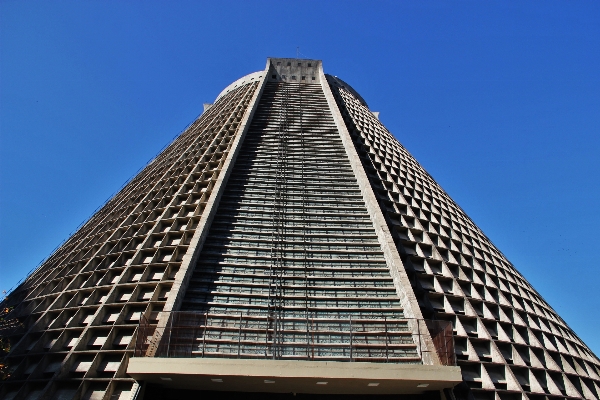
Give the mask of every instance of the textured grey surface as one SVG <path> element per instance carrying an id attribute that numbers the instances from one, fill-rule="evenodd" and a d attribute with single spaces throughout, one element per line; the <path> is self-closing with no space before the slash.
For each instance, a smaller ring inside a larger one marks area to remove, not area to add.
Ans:
<path id="1" fill-rule="evenodd" d="M 334 77 L 327 76 L 357 151 L 360 155 L 400 253 L 425 318 L 443 319 L 453 322 L 457 355 L 464 379 L 477 398 L 509 398 L 514 394 L 522 398 L 549 397 L 599 398 L 600 392 L 600 363 L 598 359 L 482 232 L 381 123 L 344 82 Z"/>
<path id="2" fill-rule="evenodd" d="M 78 398 L 125 398 L 135 391 L 134 381 L 125 374 L 128 358 L 134 350 L 132 338 L 142 315 L 151 320 L 157 319 L 171 293 L 171 288 L 184 259 L 189 259 L 194 249 L 189 246 L 202 217 L 245 112 L 258 85 L 254 81 L 230 91 L 209 109 L 98 212 L 36 271 L 9 295 L 3 306 L 14 307 L 8 318 L 18 318 L 22 324 L 22 329 L 0 331 L 3 336 L 9 336 L 12 346 L 8 359 L 12 372 L 11 380 L 2 385 L 0 397 L 21 399 L 33 396 L 62 396 Z"/>
<path id="3" fill-rule="evenodd" d="M 193 124 L 83 226 L 1 304 L 13 309 L 5 316 L 18 319 L 19 325 L 0 325 L 0 334 L 11 339 L 10 365 L 13 377 L 0 388 L 2 398 L 129 398 L 137 389 L 126 370 L 140 316 L 157 325 L 161 312 L 179 309 L 288 316 L 305 321 L 297 350 L 279 356 L 306 357 L 311 313 L 329 318 L 391 318 L 420 317 L 450 321 L 454 328 L 456 352 L 467 392 L 455 393 L 486 399 L 600 398 L 600 361 L 469 218 L 367 108 L 365 101 L 342 80 L 323 74 L 320 60 L 269 59 L 264 73 L 254 73 L 235 81 Z M 290 340 L 283 324 L 277 335 L 253 350 L 256 356 Z M 396 362 L 438 363 L 435 357 L 413 357 L 420 352 L 398 356 Z M 333 340 L 322 356 L 336 358 L 335 347 Z M 364 352 L 361 357 L 381 360 L 381 352 Z M 319 258 L 318 267 L 306 264 Z"/>

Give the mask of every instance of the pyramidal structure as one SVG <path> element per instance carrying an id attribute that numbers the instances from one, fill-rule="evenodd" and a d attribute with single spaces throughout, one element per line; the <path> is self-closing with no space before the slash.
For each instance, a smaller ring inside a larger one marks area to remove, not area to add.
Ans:
<path id="1" fill-rule="evenodd" d="M 361 96 L 340 78 L 324 74 L 321 60 L 269 58 L 265 69 L 235 81 L 180 135 L 23 282 L 1 303 L 0 336 L 2 340 L 0 399 L 107 399 L 256 398 L 305 398 L 484 399 L 600 399 L 600 361 L 450 197 L 380 122 Z"/>

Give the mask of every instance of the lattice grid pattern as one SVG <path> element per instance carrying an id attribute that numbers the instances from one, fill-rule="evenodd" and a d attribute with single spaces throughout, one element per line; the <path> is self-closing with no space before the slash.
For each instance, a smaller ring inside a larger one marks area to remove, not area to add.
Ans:
<path id="1" fill-rule="evenodd" d="M 280 59 L 270 69 L 244 77 L 230 85 L 210 108 L 93 216 L 0 305 L 12 311 L 0 315 L 12 322 L 0 325 L 0 336 L 10 338 L 11 378 L 0 387 L 0 398 L 129 399 L 137 386 L 125 373 L 139 322 L 157 339 L 158 355 L 176 353 L 191 357 L 218 357 L 344 360 L 421 363 L 420 345 L 397 295 L 411 290 L 394 283 L 373 223 L 373 208 L 368 208 L 338 131 L 322 87 L 329 84 L 398 249 L 424 318 L 452 322 L 455 347 L 447 343 L 449 335 L 432 335 L 437 348 L 455 348 L 464 381 L 462 393 L 489 400 L 581 398 L 600 399 L 600 361 L 370 111 L 362 98 L 346 83 L 329 75 L 323 83 L 320 62 Z M 180 287 L 182 307 L 177 325 L 163 329 L 169 336 L 156 335 L 159 313 L 170 310 L 180 277 L 194 268 L 188 285 Z M 213 221 L 199 232 L 198 225 L 214 214 L 206 206 L 223 193 Z M 249 127 L 234 164 L 232 147 L 243 126 Z M 215 183 L 227 161 L 231 174 L 223 192 Z M 429 332 L 449 330 L 447 323 L 428 321 Z M 145 340 L 138 342 L 140 355 L 148 344 Z M 256 110 L 251 122 L 245 120 L 251 110 Z M 207 240 L 198 242 L 199 233 L 207 234 Z M 439 353 L 449 363 L 455 357 Z"/>
<path id="2" fill-rule="evenodd" d="M 155 319 L 167 300 L 172 284 L 230 148 L 241 120 L 258 85 L 256 80 L 230 91 L 198 119 L 99 211 L 34 273 L 10 295 L 3 305 L 16 306 L 8 317 L 21 319 L 23 329 L 0 333 L 9 334 L 12 347 L 9 357 L 12 377 L 1 387 L 0 397 L 10 399 L 48 397 L 57 398 L 112 399 L 131 397 L 134 381 L 125 374 L 128 357 L 132 354 L 134 332 L 142 315 L 149 320 Z"/>
<path id="3" fill-rule="evenodd" d="M 547 398 L 562 398 L 566 397 L 596 399 L 600 397 L 600 361 L 469 218 L 381 123 L 348 85 L 340 79 L 328 76 L 328 81 L 387 221 L 419 300 L 424 317 L 452 321 L 454 328 L 456 351 L 464 380 L 478 399 Z"/>

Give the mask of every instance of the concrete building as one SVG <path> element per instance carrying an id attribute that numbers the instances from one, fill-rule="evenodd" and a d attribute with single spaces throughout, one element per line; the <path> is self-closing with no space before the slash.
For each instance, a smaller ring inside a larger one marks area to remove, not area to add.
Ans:
<path id="1" fill-rule="evenodd" d="M 340 78 L 324 74 L 321 60 L 268 59 L 266 69 L 246 76 L 229 85 L 195 122 L 102 208 L 1 303 L 4 313 L 0 333 L 11 345 L 6 359 L 9 377 L 1 383 L 0 399 L 171 399 L 226 396 L 248 399 L 301 397 L 346 398 L 519 399 L 600 398 L 600 361 L 458 206 L 379 121 L 359 94 Z"/>

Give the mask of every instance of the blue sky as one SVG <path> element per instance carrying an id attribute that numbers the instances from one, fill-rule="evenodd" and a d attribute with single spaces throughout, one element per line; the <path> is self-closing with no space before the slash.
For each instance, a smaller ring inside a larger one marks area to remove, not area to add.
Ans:
<path id="1" fill-rule="evenodd" d="M 600 247 L 597 235 L 600 219 L 600 2 L 529 1 L 239 1 L 179 2 L 127 1 L 3 1 L 0 5 L 0 288 L 6 291 L 31 270 L 97 208 L 202 111 L 202 103 L 211 102 L 227 84 L 248 73 L 262 69 L 268 56 L 294 57 L 298 46 L 307 58 L 323 59 L 325 71 L 346 80 L 361 94 L 386 125 L 592 349 L 600 355 L 600 321 L 595 311 L 600 309 Z"/>

